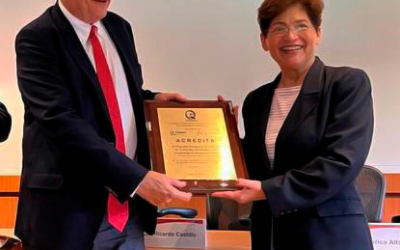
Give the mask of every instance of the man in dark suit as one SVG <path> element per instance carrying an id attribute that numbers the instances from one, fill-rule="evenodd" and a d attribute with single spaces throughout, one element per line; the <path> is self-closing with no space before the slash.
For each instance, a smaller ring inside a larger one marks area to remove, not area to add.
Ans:
<path id="1" fill-rule="evenodd" d="M 5 141 L 8 137 L 11 129 L 12 120 L 10 115 L 7 110 L 4 104 L 0 102 L 0 142 L 1 142 Z"/>
<path id="2" fill-rule="evenodd" d="M 21 30 L 16 39 L 17 67 L 18 82 L 25 108 L 23 148 L 23 164 L 18 212 L 15 233 L 23 241 L 24 249 L 47 250 L 132 249 L 144 249 L 143 232 L 154 233 L 156 221 L 156 205 L 166 205 L 174 199 L 189 200 L 192 195 L 177 190 L 186 184 L 151 171 L 144 118 L 143 100 L 184 101 L 184 96 L 172 93 L 153 93 L 142 89 L 143 83 L 141 69 L 137 56 L 132 31 L 129 23 L 114 13 L 107 12 L 111 0 L 61 0 Z"/>

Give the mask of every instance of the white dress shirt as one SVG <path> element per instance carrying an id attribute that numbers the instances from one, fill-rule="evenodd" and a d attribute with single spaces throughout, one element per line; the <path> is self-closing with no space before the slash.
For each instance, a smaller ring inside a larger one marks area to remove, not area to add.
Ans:
<path id="1" fill-rule="evenodd" d="M 126 76 L 122 63 L 116 48 L 107 31 L 100 21 L 97 22 L 91 25 L 82 21 L 70 13 L 63 5 L 61 1 L 58 1 L 61 10 L 73 27 L 95 70 L 96 71 L 92 47 L 89 37 L 92 25 L 94 25 L 98 27 L 97 31 L 98 37 L 103 49 L 114 83 L 122 121 L 126 154 L 129 158 L 134 159 L 137 146 L 137 132 L 135 118 Z"/>

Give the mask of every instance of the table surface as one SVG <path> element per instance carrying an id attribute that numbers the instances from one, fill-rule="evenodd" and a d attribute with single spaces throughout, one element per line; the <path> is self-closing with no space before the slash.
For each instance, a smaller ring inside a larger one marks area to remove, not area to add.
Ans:
<path id="1" fill-rule="evenodd" d="M 250 233 L 246 231 L 207 231 L 207 241 L 208 245 L 207 249 L 210 250 L 249 250 L 251 245 L 250 240 Z M 14 236 L 14 229 L 0 229 L 0 234 L 8 236 Z M 171 248 L 167 249 L 161 248 L 146 248 L 149 250 L 171 250 Z M 184 249 L 179 249 L 182 250 Z"/>

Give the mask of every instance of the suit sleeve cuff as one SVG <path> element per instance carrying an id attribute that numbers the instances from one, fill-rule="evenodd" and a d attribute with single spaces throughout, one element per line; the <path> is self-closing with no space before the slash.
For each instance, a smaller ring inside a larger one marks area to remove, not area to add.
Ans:
<path id="1" fill-rule="evenodd" d="M 135 195 L 137 191 L 141 185 L 142 181 L 137 185 L 137 186 L 135 190 L 131 193 L 130 197 L 133 198 Z"/>
<path id="2" fill-rule="evenodd" d="M 278 217 L 298 211 L 297 209 L 292 209 L 293 204 L 287 204 L 285 197 L 282 194 L 282 186 L 281 184 L 283 180 L 283 176 L 277 176 L 277 177 L 263 181 L 262 182 L 262 188 L 264 193 L 267 198 L 267 201 L 271 209 L 272 213 L 275 217 Z"/>

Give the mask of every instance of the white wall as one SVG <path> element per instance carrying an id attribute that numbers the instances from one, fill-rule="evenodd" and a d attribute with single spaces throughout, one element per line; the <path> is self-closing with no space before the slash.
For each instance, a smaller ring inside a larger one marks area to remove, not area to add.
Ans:
<path id="1" fill-rule="evenodd" d="M 272 79 L 278 72 L 276 65 L 260 48 L 258 38 L 259 31 L 256 21 L 256 10 L 262 0 L 114 0 L 111 9 L 126 18 L 133 25 L 139 57 L 143 67 L 146 87 L 153 90 L 178 91 L 193 99 L 214 99 L 218 93 L 222 95 L 240 105 L 249 91 Z M 324 41 L 317 52 L 327 65 L 349 65 L 366 70 L 372 80 L 374 92 L 376 123 L 374 142 L 367 163 L 379 166 L 385 172 L 400 172 L 400 133 L 397 133 L 400 123 L 400 0 L 325 0 L 326 7 L 323 18 Z M 0 99 L 9 107 L 14 119 L 13 131 L 9 140 L 0 145 L 0 174 L 19 174 L 21 163 L 22 118 L 23 110 L 16 84 L 15 69 L 14 40 L 16 34 L 22 26 L 44 11 L 55 0 L 0 0 L 0 7 L 0 82 Z"/>

